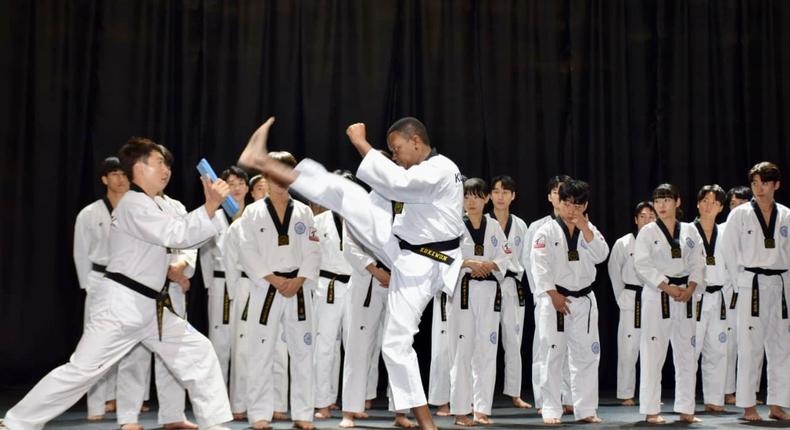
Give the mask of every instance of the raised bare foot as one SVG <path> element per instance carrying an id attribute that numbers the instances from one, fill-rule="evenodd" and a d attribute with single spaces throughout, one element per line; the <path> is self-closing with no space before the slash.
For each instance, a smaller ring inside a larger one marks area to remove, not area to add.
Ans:
<path id="1" fill-rule="evenodd" d="M 402 428 L 415 428 L 416 426 L 412 421 L 407 418 L 404 414 L 396 413 L 396 416 L 393 423 L 394 426 Z"/>
<path id="2" fill-rule="evenodd" d="M 784 411 L 781 407 L 776 405 L 771 405 L 769 413 L 769 418 L 776 420 L 783 421 L 790 421 L 790 414 Z"/>
<path id="3" fill-rule="evenodd" d="M 731 394 L 725 394 L 725 400 L 724 398 L 725 405 L 735 405 L 736 403 L 736 397 L 734 393 L 729 393 Z"/>
<path id="4" fill-rule="evenodd" d="M 117 407 L 117 403 L 116 400 L 110 400 L 105 402 L 105 413 L 117 412 L 116 411 Z"/>
<path id="5" fill-rule="evenodd" d="M 760 421 L 763 419 L 762 418 L 757 411 L 756 406 L 754 406 L 750 407 L 744 408 L 744 413 L 742 417 L 744 420 L 749 421 Z"/>
<path id="6" fill-rule="evenodd" d="M 474 415 L 474 421 L 476 424 L 485 425 L 489 425 L 493 424 L 493 420 L 492 420 L 485 414 L 475 412 Z"/>
<path id="7" fill-rule="evenodd" d="M 438 407 L 436 414 L 438 416 L 444 417 L 449 416 L 451 415 L 450 411 L 449 404 L 445 404 Z"/>
<path id="8" fill-rule="evenodd" d="M 682 412 L 679 416 L 681 421 L 682 421 L 689 424 L 698 423 L 702 422 L 702 420 L 696 417 L 692 414 L 682 414 Z"/>
<path id="9" fill-rule="evenodd" d="M 595 415 L 591 416 L 585 417 L 578 421 L 581 421 L 579 422 L 592 423 L 600 423 L 604 421 L 599 417 Z"/>
<path id="10" fill-rule="evenodd" d="M 198 429 L 198 425 L 195 424 L 187 420 L 184 421 L 164 424 L 162 427 L 167 430 L 180 429 L 194 429 L 192 430 Z"/>
<path id="11" fill-rule="evenodd" d="M 572 405 L 563 405 L 563 414 L 572 414 L 574 413 L 574 409 Z"/>
<path id="12" fill-rule="evenodd" d="M 143 426 L 138 423 L 128 423 L 121 426 L 121 430 L 143 430 Z"/>
<path id="13" fill-rule="evenodd" d="M 288 420 L 288 416 L 286 412 L 281 412 L 275 411 L 272 416 L 272 420 L 275 421 L 284 421 Z"/>
<path id="14" fill-rule="evenodd" d="M 295 428 L 303 430 L 313 430 L 316 428 L 315 427 L 312 422 L 306 421 L 298 421 L 298 420 L 293 422 Z"/>
<path id="15" fill-rule="evenodd" d="M 236 421 L 242 421 L 246 420 L 246 413 L 244 412 L 235 412 L 231 415 L 233 415 L 233 420 Z"/>
<path id="16" fill-rule="evenodd" d="M 545 424 L 554 425 L 560 425 L 561 423 L 561 419 L 559 418 L 548 418 L 544 417 L 543 419 L 543 423 Z"/>
<path id="17" fill-rule="evenodd" d="M 527 402 L 526 402 L 519 397 L 513 397 L 512 400 L 513 407 L 526 409 L 532 408 L 532 405 Z"/>
<path id="18" fill-rule="evenodd" d="M 322 408 L 318 408 L 315 413 L 314 416 L 316 419 L 323 420 L 331 418 L 331 413 L 330 415 L 329 407 L 326 407 Z"/>
<path id="19" fill-rule="evenodd" d="M 459 426 L 470 427 L 475 425 L 475 424 L 474 420 L 469 417 L 465 415 L 456 415 L 455 421 L 455 425 Z"/>
<path id="20" fill-rule="evenodd" d="M 662 416 L 655 414 L 657 415 L 647 415 L 646 418 L 646 422 L 650 424 L 666 424 L 667 422 Z"/>
<path id="21" fill-rule="evenodd" d="M 724 406 L 711 404 L 705 404 L 704 407 L 704 411 L 718 413 L 725 412 L 726 410 Z"/>
<path id="22" fill-rule="evenodd" d="M 86 420 L 87 419 L 89 421 L 99 421 L 103 420 L 104 416 L 105 415 L 93 415 L 91 416 L 87 416 Z"/>
<path id="23" fill-rule="evenodd" d="M 262 430 L 271 429 L 271 425 L 270 425 L 269 421 L 264 420 L 260 420 L 253 423 L 251 427 L 256 430 Z"/>
<path id="24" fill-rule="evenodd" d="M 629 398 L 622 401 L 621 405 L 624 406 L 635 406 L 636 404 L 633 398 Z"/>
<path id="25" fill-rule="evenodd" d="M 267 142 L 269 131 L 274 122 L 274 117 L 270 117 L 253 133 L 238 160 L 237 164 L 242 167 L 247 168 L 253 168 L 261 171 L 260 167 L 268 155 Z"/>

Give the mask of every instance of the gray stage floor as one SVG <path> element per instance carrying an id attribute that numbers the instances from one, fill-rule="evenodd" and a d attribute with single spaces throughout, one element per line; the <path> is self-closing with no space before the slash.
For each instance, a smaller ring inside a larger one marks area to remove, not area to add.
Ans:
<path id="1" fill-rule="evenodd" d="M 571 416 L 564 416 L 564 425 L 588 429 L 611 428 L 673 428 L 678 427 L 700 429 L 723 428 L 790 428 L 790 422 L 783 423 L 769 420 L 758 423 L 749 423 L 739 420 L 740 412 L 736 407 L 728 407 L 727 413 L 714 415 L 699 412 L 699 417 L 704 420 L 701 424 L 690 425 L 674 422 L 679 417 L 671 413 L 671 399 L 664 399 L 665 416 L 670 424 L 659 426 L 646 424 L 638 413 L 637 407 L 626 407 L 618 406 L 614 399 L 602 399 L 599 414 L 606 422 L 595 425 L 574 423 Z M 556 428 L 557 426 L 544 425 L 534 409 L 522 410 L 510 407 L 505 398 L 497 400 L 492 416 L 495 421 L 494 425 L 479 428 L 504 429 L 529 429 Z M 114 414 L 108 414 L 103 422 L 93 423 L 84 420 L 84 404 L 79 404 L 47 425 L 44 429 L 77 430 L 104 430 L 117 429 Z M 357 421 L 357 429 L 391 429 L 392 415 L 385 410 L 385 404 L 380 404 L 370 410 L 370 419 Z M 5 392 L 0 394 L 0 417 L 23 393 Z M 156 411 L 141 414 L 141 425 L 150 430 L 161 428 L 156 423 Z M 336 429 L 340 419 L 340 413 L 334 410 L 333 419 L 316 421 L 316 427 L 320 429 Z M 464 428 L 453 426 L 453 418 L 436 418 L 438 426 L 443 429 L 456 428 Z M 245 429 L 249 427 L 246 422 L 233 422 L 228 425 L 233 429 Z M 291 422 L 275 422 L 272 426 L 276 429 L 291 428 Z M 765 419 L 768 414 L 768 408 L 762 405 L 759 409 Z M 188 418 L 193 419 L 193 415 L 187 411 Z M 698 411 L 702 410 L 702 405 L 698 405 Z"/>

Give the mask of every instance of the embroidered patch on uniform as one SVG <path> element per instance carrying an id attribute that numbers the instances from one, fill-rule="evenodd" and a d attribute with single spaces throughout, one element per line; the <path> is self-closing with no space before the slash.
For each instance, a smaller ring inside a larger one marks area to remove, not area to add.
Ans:
<path id="1" fill-rule="evenodd" d="M 497 342 L 497 332 L 495 331 L 493 332 L 491 332 L 489 338 L 490 342 L 495 345 Z"/>
<path id="2" fill-rule="evenodd" d="M 718 337 L 720 343 L 725 343 L 727 340 L 727 334 L 723 332 L 721 332 Z"/>
<path id="3" fill-rule="evenodd" d="M 780 229 L 780 235 L 785 238 L 789 237 L 788 236 L 788 227 L 786 226 L 782 226 Z"/>
<path id="4" fill-rule="evenodd" d="M 312 336 L 310 332 L 308 332 L 304 334 L 303 339 L 304 343 L 309 346 L 312 342 Z"/>
<path id="5" fill-rule="evenodd" d="M 600 352 L 600 346 L 598 342 L 593 342 L 591 348 L 593 354 L 599 354 Z"/>
<path id="6" fill-rule="evenodd" d="M 505 254 L 512 254 L 512 251 L 510 247 L 509 243 L 505 243 L 503 246 L 503 250 Z"/>
<path id="7" fill-rule="evenodd" d="M 300 235 L 304 233 L 306 231 L 306 227 L 304 223 L 300 222 L 297 222 L 294 227 L 295 232 Z"/>
<path id="8" fill-rule="evenodd" d="M 498 245 L 498 241 L 496 237 L 494 236 L 492 236 L 491 239 L 492 246 L 495 247 Z"/>
<path id="9" fill-rule="evenodd" d="M 696 345 L 696 337 L 694 336 L 692 336 L 690 342 L 692 347 L 695 347 Z"/>
<path id="10" fill-rule="evenodd" d="M 533 246 L 533 249 L 544 249 L 546 246 L 545 242 L 543 239 L 539 238 L 537 238 Z"/>
<path id="11" fill-rule="evenodd" d="M 686 238 L 686 243 L 688 247 L 693 249 L 695 245 L 692 239 L 690 238 Z"/>
<path id="12" fill-rule="evenodd" d="M 514 241 L 514 243 L 516 247 L 520 246 L 521 242 L 521 240 L 520 236 L 515 236 Z"/>
<path id="13" fill-rule="evenodd" d="M 315 242 L 320 242 L 320 240 L 318 236 L 317 231 L 315 228 L 311 227 L 310 230 L 308 239 Z"/>

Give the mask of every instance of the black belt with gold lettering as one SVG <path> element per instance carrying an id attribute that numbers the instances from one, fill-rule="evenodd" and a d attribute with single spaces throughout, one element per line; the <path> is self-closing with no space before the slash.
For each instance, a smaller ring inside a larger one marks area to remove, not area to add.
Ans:
<path id="1" fill-rule="evenodd" d="M 372 296 L 372 286 L 374 277 L 371 274 L 371 276 L 366 296 L 364 303 L 363 302 L 363 307 L 370 307 L 371 300 Z M 390 269 L 384 265 L 384 264 L 377 260 L 376 263 L 376 267 L 385 271 L 388 273 L 391 273 Z"/>
<path id="2" fill-rule="evenodd" d="M 158 332 L 160 342 L 162 338 L 163 314 L 165 308 L 169 309 L 174 315 L 179 316 L 174 310 L 168 291 L 167 280 L 165 280 L 165 284 L 161 291 L 158 292 L 122 274 L 113 272 L 106 272 L 105 277 L 114 281 L 148 298 L 155 300 L 156 306 Z"/>
<path id="3" fill-rule="evenodd" d="M 498 280 L 494 275 L 490 274 L 484 278 L 473 278 L 470 273 L 466 273 L 463 277 L 461 283 L 461 300 L 460 305 L 461 309 L 466 310 L 468 309 L 469 293 L 469 280 L 480 281 L 492 281 L 496 283 L 496 290 L 493 310 L 496 312 L 501 312 L 501 288 Z"/>
<path id="4" fill-rule="evenodd" d="M 706 286 L 706 293 L 711 293 L 720 292 L 721 297 L 720 312 L 720 320 L 726 320 L 726 312 L 727 308 L 723 292 L 723 286 L 719 285 L 714 285 L 710 286 Z M 697 316 L 696 320 L 699 322 L 701 318 L 702 308 L 705 294 L 703 294 L 697 304 Z"/>
<path id="5" fill-rule="evenodd" d="M 451 265 L 455 259 L 444 253 L 444 252 L 456 249 L 460 246 L 460 238 L 457 238 L 441 242 L 435 242 L 418 245 L 411 244 L 403 240 L 396 236 L 399 241 L 399 245 L 400 249 L 408 250 L 439 262 Z"/>
<path id="6" fill-rule="evenodd" d="M 320 270 L 319 276 L 330 280 L 327 289 L 327 293 L 326 302 L 333 305 L 335 296 L 334 291 L 334 284 L 336 280 L 347 285 L 350 279 L 350 275 L 343 275 L 324 270 Z"/>
<path id="7" fill-rule="evenodd" d="M 591 308 L 592 302 L 588 295 L 592 292 L 592 286 L 589 286 L 577 291 L 572 291 L 558 285 L 555 285 L 557 292 L 566 297 L 573 297 L 577 298 L 584 297 L 588 298 L 589 304 L 587 326 L 587 333 L 589 333 L 590 328 Z M 564 332 L 564 313 L 557 311 L 557 332 Z"/>
<path id="8" fill-rule="evenodd" d="M 525 295 L 523 285 L 520 279 L 514 271 L 508 270 L 505 275 L 506 279 L 508 277 L 514 279 L 516 287 L 517 294 L 520 308 L 525 306 Z"/>
<path id="9" fill-rule="evenodd" d="M 277 291 L 275 287 L 269 284 L 269 287 L 259 320 L 259 323 L 263 325 L 267 325 L 269 313 L 274 299 L 276 295 Z M 301 286 L 296 294 L 297 300 L 297 306 L 298 320 L 302 321 L 306 320 L 306 314 L 304 294 L 303 288 Z M 299 270 L 297 269 L 291 272 L 273 272 L 274 275 L 290 279 L 297 278 Z"/>
<path id="10" fill-rule="evenodd" d="M 662 291 L 661 296 L 662 318 L 666 319 L 670 318 L 669 295 Z M 669 283 L 670 284 L 678 286 L 683 285 L 687 285 L 688 281 L 688 276 L 678 277 L 673 277 L 667 276 Z M 693 300 L 689 299 L 687 303 L 686 309 L 687 313 L 686 318 L 693 318 Z"/>
<path id="11" fill-rule="evenodd" d="M 781 275 L 788 270 L 783 270 L 765 269 L 757 267 L 746 267 L 745 270 L 754 274 L 752 284 L 752 294 L 751 315 L 754 317 L 759 317 L 759 288 L 758 275 L 769 276 L 779 276 L 782 282 L 782 319 L 788 319 L 788 314 L 787 303 L 784 288 L 784 281 Z"/>
<path id="12" fill-rule="evenodd" d="M 635 301 L 634 324 L 634 328 L 641 328 L 641 298 L 643 287 L 640 285 L 629 284 L 625 284 L 625 290 L 635 291 Z"/>
<path id="13" fill-rule="evenodd" d="M 106 274 L 106 267 L 108 266 L 98 264 L 96 263 L 92 263 L 92 271 L 93 271 L 104 274 L 105 272 Z"/>

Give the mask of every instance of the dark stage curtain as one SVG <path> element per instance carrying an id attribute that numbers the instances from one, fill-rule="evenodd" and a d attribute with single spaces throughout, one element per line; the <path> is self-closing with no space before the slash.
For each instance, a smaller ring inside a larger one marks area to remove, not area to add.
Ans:
<path id="1" fill-rule="evenodd" d="M 551 174 L 564 173 L 590 181 L 593 191 L 589 215 L 611 243 L 631 229 L 631 209 L 660 182 L 671 181 L 682 189 L 687 220 L 693 216 L 696 190 L 703 184 L 718 183 L 726 188 L 745 183 L 747 167 L 764 159 L 776 161 L 790 174 L 790 82 L 785 82 L 790 70 L 790 2 L 765 0 L 699 0 L 393 1 L 135 1 L 5 0 L 0 5 L 0 179 L 0 226 L 0 384 L 27 384 L 67 359 L 81 333 L 83 294 L 78 288 L 71 256 L 73 225 L 77 212 L 102 191 L 94 169 L 100 160 L 116 151 L 129 136 L 147 136 L 169 147 L 175 155 L 174 176 L 167 191 L 191 208 L 201 203 L 202 193 L 194 166 L 204 156 L 219 170 L 233 162 L 252 131 L 270 115 L 278 116 L 271 140 L 273 147 L 316 159 L 333 168 L 354 168 L 359 160 L 343 133 L 350 123 L 363 121 L 374 144 L 383 147 L 388 124 L 408 114 L 424 120 L 438 149 L 457 162 L 467 176 L 513 175 L 519 186 L 514 212 L 531 222 L 549 211 L 544 183 Z M 596 286 L 601 314 L 601 390 L 615 388 L 617 308 L 602 264 Z M 193 283 L 191 317 L 199 327 L 205 326 L 205 292 L 198 278 Z M 429 310 L 416 344 L 424 367 L 429 363 Z M 531 313 L 526 314 L 524 393 L 529 398 Z M 789 203 L 784 189 L 778 200 Z"/>

